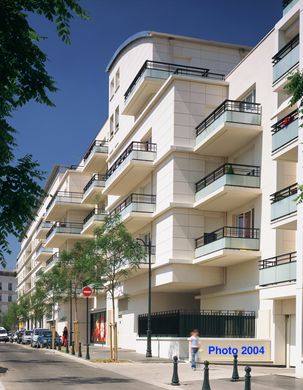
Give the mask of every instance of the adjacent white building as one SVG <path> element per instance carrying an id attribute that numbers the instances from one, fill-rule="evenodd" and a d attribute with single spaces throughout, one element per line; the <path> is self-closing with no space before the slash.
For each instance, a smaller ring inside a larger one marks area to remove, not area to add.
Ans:
<path id="1" fill-rule="evenodd" d="M 16 281 L 17 283 L 16 275 L 17 275 L 15 271 L 5 270 L 1 270 L 0 273 L 0 314 L 4 314 L 8 310 L 8 306 L 13 302 L 16 302 L 17 295 L 16 292 Z"/>
<path id="2" fill-rule="evenodd" d="M 289 107 L 290 98 L 283 89 L 290 73 L 302 68 L 301 35 L 303 0 L 283 1 L 283 16 L 263 40 L 253 48 L 154 32 L 141 32 L 129 38 L 117 49 L 108 66 L 109 84 L 108 119 L 77 166 L 68 168 L 55 167 L 48 181 L 46 189 L 49 195 L 42 205 L 22 244 L 18 260 L 18 294 L 29 294 L 33 289 L 40 272 L 47 272 L 57 260 L 62 250 L 71 248 L 77 240 L 93 237 L 94 228 L 103 223 L 106 213 L 119 213 L 126 226 L 135 237 L 152 240 L 152 309 L 153 353 L 160 356 L 187 355 L 187 335 L 192 327 L 199 327 L 205 346 L 204 355 L 211 360 L 231 359 L 219 348 L 238 347 L 241 360 L 254 360 L 296 366 L 297 376 L 303 376 L 302 357 L 303 307 L 302 226 L 296 222 L 302 213 L 302 206 L 296 204 L 297 183 L 303 183 L 303 165 L 297 107 Z M 119 346 L 144 352 L 146 344 L 147 268 L 143 267 L 123 284 L 116 294 Z M 107 320 L 111 318 L 110 304 L 104 295 L 98 293 L 91 302 L 91 341 L 98 343 L 106 342 Z M 69 321 L 69 305 L 61 304 L 55 319 L 59 332 Z M 84 328 L 85 324 L 84 307 L 80 305 L 77 317 Z"/>

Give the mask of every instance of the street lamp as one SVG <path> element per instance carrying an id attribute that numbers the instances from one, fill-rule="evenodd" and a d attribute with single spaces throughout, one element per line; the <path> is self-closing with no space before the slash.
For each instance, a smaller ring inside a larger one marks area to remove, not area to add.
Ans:
<path id="1" fill-rule="evenodd" d="M 144 247 L 148 249 L 148 307 L 147 328 L 147 340 L 146 357 L 152 357 L 151 338 L 151 305 L 152 301 L 151 292 L 151 278 L 152 274 L 151 263 L 152 245 L 150 237 L 147 242 L 139 238 L 135 239 L 139 242 L 141 242 Z"/>

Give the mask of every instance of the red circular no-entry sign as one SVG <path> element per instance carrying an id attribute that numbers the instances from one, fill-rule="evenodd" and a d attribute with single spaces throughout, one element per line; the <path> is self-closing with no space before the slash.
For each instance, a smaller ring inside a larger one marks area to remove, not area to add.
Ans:
<path id="1" fill-rule="evenodd" d="M 85 287 L 83 287 L 82 292 L 82 294 L 86 297 L 90 297 L 93 293 L 93 291 L 91 287 L 87 286 Z"/>

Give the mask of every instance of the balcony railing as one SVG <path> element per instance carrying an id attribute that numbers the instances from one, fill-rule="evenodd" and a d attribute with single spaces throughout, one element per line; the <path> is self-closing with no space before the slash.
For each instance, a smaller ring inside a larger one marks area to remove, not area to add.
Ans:
<path id="1" fill-rule="evenodd" d="M 195 240 L 196 248 L 199 248 L 225 238 L 230 239 L 259 239 L 259 235 L 260 229 L 254 228 L 231 227 L 225 226 L 214 231 L 210 233 L 204 233 L 204 235 L 200 237 Z M 242 249 L 241 241 L 235 241 L 236 246 L 232 246 L 232 248 L 228 247 L 226 248 L 231 249 L 236 248 L 238 242 L 239 246 L 238 249 Z M 242 248 L 245 249 L 247 248 Z"/>
<path id="2" fill-rule="evenodd" d="M 252 124 L 256 124 L 256 125 L 260 124 L 261 112 L 262 112 L 261 105 L 257 103 L 246 102 L 244 101 L 226 100 L 219 106 L 196 127 L 196 137 L 200 135 L 204 131 L 226 112 L 235 113 L 231 118 L 227 118 L 226 120 L 231 122 L 240 123 L 246 123 L 251 124 L 251 120 L 250 116 L 246 121 L 244 117 L 237 116 L 237 113 L 250 114 L 257 115 L 259 118 L 259 120 L 254 120 Z"/>
<path id="3" fill-rule="evenodd" d="M 103 153 L 108 153 L 108 143 L 107 141 L 95 140 L 93 142 L 88 149 L 83 158 L 84 161 L 86 161 L 94 149 L 95 149 L 96 152 Z"/>
<path id="4" fill-rule="evenodd" d="M 299 62 L 299 34 L 289 42 L 272 58 L 273 66 L 273 82 L 277 81 L 281 78 L 294 66 Z"/>
<path id="5" fill-rule="evenodd" d="M 132 152 L 150 152 L 155 153 L 157 149 L 157 147 L 155 143 L 143 142 L 131 142 L 130 144 L 123 152 L 119 157 L 108 170 L 106 174 L 106 179 L 107 181 L 110 177 L 119 167 L 127 158 Z M 136 160 L 140 160 L 137 157 Z"/>
<path id="6" fill-rule="evenodd" d="M 146 60 L 127 90 L 124 95 L 125 101 L 128 99 L 143 76 L 154 78 L 163 79 L 167 79 L 171 74 L 178 75 L 183 75 L 192 77 L 205 78 L 224 80 L 225 75 L 211 72 L 210 73 L 209 69 L 183 65 L 154 61 Z"/>
<path id="7" fill-rule="evenodd" d="M 130 195 L 120 204 L 113 210 L 110 213 L 110 215 L 120 214 L 128 207 L 132 204 L 136 204 L 141 205 L 139 204 L 148 205 L 155 205 L 156 203 L 156 195 L 146 194 L 141 194 L 133 193 Z M 135 210 L 132 211 L 145 212 L 151 212 L 149 208 L 149 206 L 145 211 L 144 209 L 144 205 L 143 207 L 139 207 Z"/>
<path id="8" fill-rule="evenodd" d="M 83 193 L 75 192 L 69 192 L 61 191 L 57 191 L 53 196 L 46 208 L 46 210 L 49 210 L 54 203 L 54 202 L 67 203 L 81 203 L 82 197 L 83 197 Z"/>
<path id="9" fill-rule="evenodd" d="M 86 193 L 91 186 L 97 184 L 99 186 L 105 186 L 105 184 L 106 176 L 104 175 L 98 174 L 94 174 L 87 184 L 85 186 L 83 189 L 83 193 Z"/>
<path id="10" fill-rule="evenodd" d="M 53 232 L 64 234 L 81 234 L 82 229 L 83 225 L 82 223 L 70 222 L 55 222 L 52 227 L 46 235 L 46 238 L 50 237 Z"/>
<path id="11" fill-rule="evenodd" d="M 174 310 L 170 311 L 152 313 L 151 318 L 151 327 L 153 336 L 162 337 L 187 337 L 194 328 L 199 330 L 201 337 L 230 338 L 255 338 L 255 323 L 256 317 L 254 311 L 230 310 L 210 310 L 196 311 Z M 138 335 L 141 337 L 146 337 L 147 322 L 148 314 L 140 314 L 138 317 Z"/>
<path id="12" fill-rule="evenodd" d="M 266 285 L 286 282 L 295 281 L 296 279 L 296 268 L 297 254 L 298 253 L 294 252 L 289 253 L 259 261 L 260 279 L 259 284 L 263 286 Z"/>
<path id="13" fill-rule="evenodd" d="M 46 266 L 51 266 L 49 265 L 58 261 L 60 257 L 59 252 L 57 252 L 53 254 L 46 262 Z"/>
<path id="14" fill-rule="evenodd" d="M 260 176 L 260 166 L 252 166 L 240 164 L 226 163 L 218 168 L 214 171 L 199 181 L 195 184 L 196 188 L 196 193 L 202 190 L 222 177 L 226 175 L 230 176 L 230 180 L 222 184 L 228 185 L 244 187 L 259 187 L 259 179 L 256 182 L 253 178 L 259 178 Z M 252 178 L 253 181 L 249 180 Z"/>
<path id="15" fill-rule="evenodd" d="M 83 225 L 85 225 L 91 218 L 95 216 L 99 221 L 101 216 L 103 221 L 104 217 L 105 219 L 106 213 L 104 209 L 94 209 L 85 217 L 83 221 Z"/>
<path id="16" fill-rule="evenodd" d="M 282 217 L 284 217 L 293 213 L 297 210 L 296 200 L 297 196 L 298 188 L 297 184 L 294 184 L 281 190 L 276 192 L 270 196 L 271 206 L 271 220 L 273 221 Z"/>
<path id="17" fill-rule="evenodd" d="M 298 183 L 294 184 L 281 190 L 274 193 L 270 196 L 271 204 L 273 204 L 280 201 L 285 199 L 295 194 L 297 194 L 298 188 L 297 189 L 297 184 Z"/>
<path id="18" fill-rule="evenodd" d="M 298 121 L 298 110 L 296 110 L 284 117 L 272 126 L 272 153 L 278 150 L 297 138 L 298 138 L 298 130 L 299 126 Z"/>
<path id="19" fill-rule="evenodd" d="M 283 15 L 284 15 L 300 0 L 283 0 L 282 3 L 283 11 Z"/>

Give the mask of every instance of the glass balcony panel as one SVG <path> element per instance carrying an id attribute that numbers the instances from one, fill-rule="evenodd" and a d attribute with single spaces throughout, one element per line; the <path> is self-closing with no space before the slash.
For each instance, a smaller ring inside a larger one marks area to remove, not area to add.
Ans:
<path id="1" fill-rule="evenodd" d="M 273 82 L 275 82 L 278 80 L 297 64 L 299 61 L 299 44 L 296 45 L 298 46 L 293 47 L 286 55 L 273 65 Z"/>
<path id="2" fill-rule="evenodd" d="M 293 7 L 294 7 L 295 4 L 298 3 L 299 0 L 284 0 L 283 5 L 283 16 Z"/>
<path id="3" fill-rule="evenodd" d="M 277 151 L 281 148 L 285 146 L 290 142 L 298 138 L 299 121 L 297 117 L 291 123 L 287 124 L 282 127 L 280 126 L 277 130 L 273 129 L 272 140 L 272 151 L 273 153 Z"/>
<path id="4" fill-rule="evenodd" d="M 297 212 L 297 205 L 296 201 L 297 195 L 297 184 L 294 185 L 287 188 L 277 192 L 271 196 L 271 220 L 273 221 L 280 218 L 291 214 Z"/>
<path id="5" fill-rule="evenodd" d="M 223 249 L 252 250 L 259 250 L 259 239 L 241 238 L 230 238 L 226 237 L 221 239 L 205 245 L 201 247 L 196 249 L 195 257 L 199 257 L 204 256 L 209 254 Z"/>
<path id="6" fill-rule="evenodd" d="M 264 269 L 260 270 L 259 283 L 260 285 L 264 285 L 275 284 L 290 281 L 292 281 L 296 279 L 296 262 L 291 262 L 293 263 L 284 264 Z"/>

